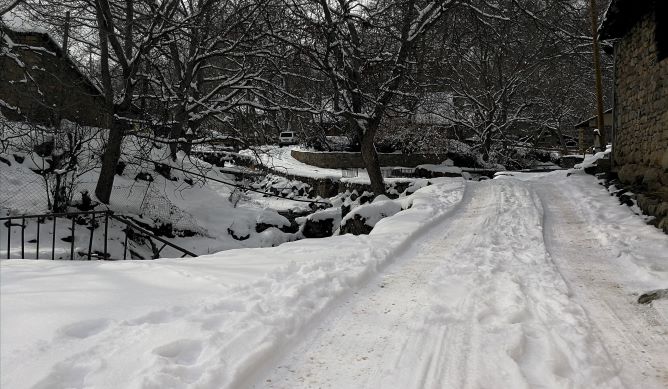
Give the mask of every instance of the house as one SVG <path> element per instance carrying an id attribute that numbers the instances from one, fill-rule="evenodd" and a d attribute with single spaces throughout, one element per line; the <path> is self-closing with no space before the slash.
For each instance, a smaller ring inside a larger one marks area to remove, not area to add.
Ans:
<path id="1" fill-rule="evenodd" d="M 107 123 L 103 94 L 99 86 L 82 72 L 72 59 L 65 55 L 59 44 L 46 32 L 21 28 L 0 20 L 0 110 L 5 117 L 11 120 L 27 120 L 38 123 L 54 125 L 65 119 L 84 125 L 102 127 Z"/>
<path id="2" fill-rule="evenodd" d="M 598 116 L 594 115 L 578 123 L 574 126 L 576 131 L 575 135 L 576 135 L 579 142 L 579 134 L 582 133 L 584 137 L 583 141 L 584 147 L 588 148 L 594 146 L 594 131 L 598 126 L 597 121 L 597 117 Z M 604 111 L 604 134 L 612 134 L 612 129 L 613 111 L 611 107 L 610 109 Z"/>
<path id="3" fill-rule="evenodd" d="M 613 118 L 613 145 L 612 168 L 618 175 L 621 182 L 645 193 L 638 200 L 640 207 L 648 213 L 656 216 L 658 225 L 668 232 L 668 0 L 612 0 L 599 31 L 600 40 L 612 42 L 615 67 Z"/>

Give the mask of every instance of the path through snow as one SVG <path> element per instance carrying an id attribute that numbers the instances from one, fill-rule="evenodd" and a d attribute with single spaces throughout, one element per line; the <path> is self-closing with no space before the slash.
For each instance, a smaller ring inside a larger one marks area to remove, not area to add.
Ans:
<path id="1" fill-rule="evenodd" d="M 572 194 L 565 193 L 564 186 L 539 180 L 534 186 L 545 204 L 545 238 L 548 250 L 569 285 L 575 301 L 585 307 L 594 328 L 595 335 L 603 341 L 615 365 L 620 367 L 620 376 L 633 387 L 642 388 L 661 387 L 668 388 L 668 317 L 664 317 L 668 310 L 657 311 L 657 307 L 667 307 L 665 300 L 646 305 L 637 304 L 638 294 L 646 291 L 638 287 L 648 273 L 660 273 L 657 264 L 642 270 L 644 263 L 636 263 L 633 257 L 656 249 L 656 255 L 668 259 L 665 236 L 657 235 L 654 242 L 649 235 L 641 237 L 628 233 L 631 226 L 626 223 L 639 223 L 638 218 L 618 218 L 608 225 L 596 217 L 605 213 L 595 212 L 600 205 L 592 196 L 581 193 L 577 198 L 591 201 L 574 202 Z M 665 282 L 656 284 L 656 288 L 667 286 Z M 665 261 L 661 267 L 665 270 L 668 265 Z M 572 180 L 583 179 L 574 176 Z"/>
<path id="2" fill-rule="evenodd" d="M 356 293 L 329 314 L 298 347 L 290 351 L 255 387 L 260 388 L 443 388 L 604 387 L 608 388 L 624 386 L 610 357 L 595 335 L 582 308 L 569 297 L 569 290 L 543 244 L 542 218 L 543 213 L 540 201 L 528 184 L 513 180 L 496 180 L 479 184 L 471 184 L 460 207 L 415 254 L 402 259 L 366 288 Z"/>

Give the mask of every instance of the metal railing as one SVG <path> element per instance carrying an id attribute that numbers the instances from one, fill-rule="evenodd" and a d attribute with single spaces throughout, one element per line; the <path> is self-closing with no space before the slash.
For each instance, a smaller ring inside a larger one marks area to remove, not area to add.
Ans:
<path id="1" fill-rule="evenodd" d="M 117 215 L 110 211 L 84 211 L 82 212 L 75 212 L 12 216 L 0 217 L 0 223 L 5 225 L 7 229 L 7 239 L 6 258 L 10 260 L 12 249 L 12 227 L 21 228 L 21 258 L 25 258 L 26 239 L 25 241 L 26 220 L 36 219 L 35 259 L 40 259 L 40 239 L 41 225 L 46 223 L 46 220 L 52 220 L 51 260 L 55 260 L 56 246 L 56 234 L 58 219 L 69 219 L 71 233 L 70 242 L 70 260 L 74 260 L 77 221 L 87 221 L 85 228 L 89 229 L 87 260 L 91 260 L 94 257 L 98 259 L 112 260 L 108 247 L 109 218 L 125 224 L 124 232 L 125 236 L 123 246 L 123 260 L 127 259 L 128 243 L 129 234 L 134 233 L 158 241 L 163 244 L 159 249 L 151 242 L 153 248 L 153 259 L 156 259 L 165 247 L 171 247 L 182 253 L 181 259 L 186 256 L 195 257 L 198 255 L 174 244 L 146 229 L 137 225 L 121 215 Z M 103 218 L 104 228 L 103 251 L 94 253 L 93 246 L 95 231 L 99 225 L 97 218 Z M 12 222 L 20 220 L 20 224 Z"/>

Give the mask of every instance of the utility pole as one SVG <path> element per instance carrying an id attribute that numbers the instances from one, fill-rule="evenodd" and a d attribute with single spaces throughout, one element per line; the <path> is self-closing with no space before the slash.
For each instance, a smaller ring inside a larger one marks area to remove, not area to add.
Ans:
<path id="1" fill-rule="evenodd" d="M 65 20 L 63 38 L 63 55 L 64 57 L 68 57 L 68 48 L 70 29 L 70 11 L 67 11 L 65 15 Z"/>
<path id="2" fill-rule="evenodd" d="M 596 0 L 590 0 L 590 9 L 593 49 L 593 58 L 595 75 L 597 106 L 597 125 L 600 135 L 600 143 L 601 151 L 605 151 L 607 142 L 606 141 L 606 136 L 604 126 L 604 119 L 603 98 L 600 55 L 598 36 L 598 20 Z"/>

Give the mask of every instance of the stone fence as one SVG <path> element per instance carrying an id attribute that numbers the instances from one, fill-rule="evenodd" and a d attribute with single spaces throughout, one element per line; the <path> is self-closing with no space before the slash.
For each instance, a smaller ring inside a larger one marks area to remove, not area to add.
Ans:
<path id="1" fill-rule="evenodd" d="M 323 168 L 339 169 L 350 168 L 363 168 L 364 164 L 360 152 L 314 152 L 295 150 L 291 150 L 292 157 L 301 162 L 306 164 Z M 428 164 L 439 164 L 449 157 L 446 155 L 424 154 L 388 154 L 380 153 L 379 160 L 381 166 L 415 167 L 419 165 Z"/>

